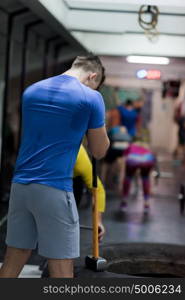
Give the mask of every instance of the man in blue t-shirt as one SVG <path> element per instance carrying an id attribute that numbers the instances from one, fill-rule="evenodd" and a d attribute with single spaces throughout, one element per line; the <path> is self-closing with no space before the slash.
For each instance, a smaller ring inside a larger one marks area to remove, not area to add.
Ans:
<path id="1" fill-rule="evenodd" d="M 35 249 L 38 243 L 38 253 L 47 258 L 51 277 L 73 277 L 73 259 L 79 256 L 79 218 L 73 194 L 72 180 L 73 174 L 73 169 L 80 145 L 85 133 L 87 137 L 89 150 L 94 157 L 99 159 L 104 156 L 109 146 L 109 142 L 104 124 L 105 114 L 105 109 L 102 97 L 96 90 L 100 84 L 104 75 L 104 69 L 98 56 L 89 55 L 84 57 L 77 57 L 68 71 L 63 74 L 40 81 L 32 85 L 25 90 L 22 101 L 22 138 L 12 181 L 8 219 L 6 243 L 8 247 L 4 263 L 0 271 L 0 277 L 17 277 L 31 254 L 31 249 Z"/>
<path id="2" fill-rule="evenodd" d="M 125 126 L 128 132 L 131 137 L 135 137 L 136 133 L 136 129 L 137 125 L 138 115 L 139 115 L 136 109 L 134 108 L 133 103 L 131 100 L 127 100 L 125 104 L 125 105 L 118 106 L 118 110 L 120 113 L 121 125 Z"/>

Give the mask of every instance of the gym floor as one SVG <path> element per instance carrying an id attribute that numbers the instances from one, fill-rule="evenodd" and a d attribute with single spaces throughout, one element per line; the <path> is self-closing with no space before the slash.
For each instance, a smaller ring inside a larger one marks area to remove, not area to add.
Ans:
<path id="1" fill-rule="evenodd" d="M 179 190 L 179 186 L 183 179 L 185 172 L 185 168 L 172 165 L 170 157 L 162 153 L 158 158 L 160 163 L 160 169 L 164 175 L 164 178 L 159 179 L 158 184 L 152 186 L 151 206 L 151 210 L 148 216 L 143 215 L 143 205 L 142 192 L 140 186 L 137 197 L 134 196 L 135 188 L 133 184 L 132 194 L 128 204 L 128 211 L 124 215 L 119 213 L 119 198 L 114 191 L 107 191 L 107 208 L 104 217 L 104 224 L 106 228 L 106 234 L 101 246 L 102 246 L 114 243 L 130 243 L 134 242 L 155 243 L 164 243 L 178 245 L 185 245 L 185 213 L 181 216 L 179 202 L 177 198 Z M 22 272 L 21 277 L 40 277 L 41 273 L 38 268 L 43 259 L 37 255 L 36 251 L 34 251 L 28 263 Z M 0 209 L 0 262 L 2 261 L 5 250 L 5 245 L 4 243 L 6 231 L 6 222 L 7 204 L 1 204 Z M 81 258 L 86 257 L 91 246 L 91 229 L 81 229 Z M 81 207 L 79 211 L 81 225 L 86 226 L 91 226 L 91 207 L 85 208 Z"/>

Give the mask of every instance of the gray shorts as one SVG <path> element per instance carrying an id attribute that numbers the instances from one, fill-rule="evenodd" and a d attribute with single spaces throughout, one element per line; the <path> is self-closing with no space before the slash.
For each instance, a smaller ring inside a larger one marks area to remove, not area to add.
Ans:
<path id="1" fill-rule="evenodd" d="M 35 249 L 38 243 L 38 253 L 45 257 L 55 259 L 69 259 L 79 257 L 79 217 L 73 193 L 64 191 L 40 184 L 25 184 L 13 183 L 11 187 L 10 201 L 9 205 L 8 220 L 6 243 L 8 246 L 23 249 Z"/>

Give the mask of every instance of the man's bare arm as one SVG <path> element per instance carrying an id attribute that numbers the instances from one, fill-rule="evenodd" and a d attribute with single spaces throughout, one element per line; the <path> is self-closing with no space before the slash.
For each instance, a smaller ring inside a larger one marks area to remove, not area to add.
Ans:
<path id="1" fill-rule="evenodd" d="M 100 128 L 94 129 L 89 129 L 87 133 L 87 135 L 88 147 L 91 153 L 96 159 L 100 159 L 104 157 L 109 147 L 110 143 L 109 138 L 108 138 L 105 126 Z"/>

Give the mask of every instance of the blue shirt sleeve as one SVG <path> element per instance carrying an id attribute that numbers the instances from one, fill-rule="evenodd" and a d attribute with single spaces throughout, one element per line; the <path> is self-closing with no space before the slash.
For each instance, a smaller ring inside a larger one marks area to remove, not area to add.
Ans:
<path id="1" fill-rule="evenodd" d="M 91 107 L 91 110 L 90 117 L 88 125 L 88 129 L 94 129 L 103 127 L 105 124 L 105 107 L 103 99 L 100 93 L 95 91 L 93 99 L 92 98 L 90 103 Z"/>

